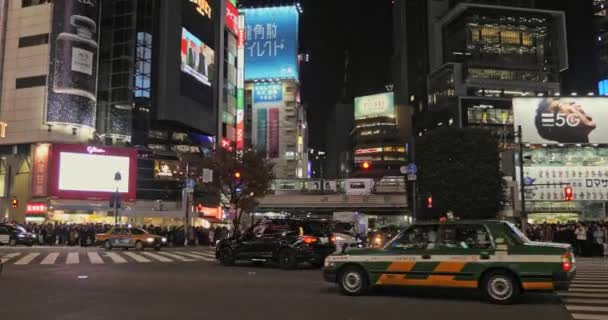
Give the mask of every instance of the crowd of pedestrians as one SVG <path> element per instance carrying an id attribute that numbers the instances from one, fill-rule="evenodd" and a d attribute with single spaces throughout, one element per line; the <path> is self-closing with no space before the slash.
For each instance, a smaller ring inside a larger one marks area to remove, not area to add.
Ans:
<path id="1" fill-rule="evenodd" d="M 77 224 L 56 223 L 34 223 L 20 224 L 29 232 L 35 234 L 39 245 L 60 246 L 91 246 L 95 245 L 95 235 L 108 232 L 114 225 L 109 224 L 93 223 Z M 188 245 L 214 246 L 220 240 L 227 236 L 229 232 L 226 227 L 218 226 L 214 228 L 206 228 L 200 227 L 190 227 L 188 234 Z M 143 229 L 152 234 L 165 237 L 169 246 L 182 246 L 185 242 L 184 226 L 168 226 L 144 225 L 135 227 Z"/>
<path id="2" fill-rule="evenodd" d="M 602 222 L 575 222 L 562 224 L 550 224 L 546 223 L 529 225 L 526 231 L 526 235 L 533 241 L 551 242 L 571 244 L 576 254 L 580 256 L 608 256 L 608 223 Z"/>

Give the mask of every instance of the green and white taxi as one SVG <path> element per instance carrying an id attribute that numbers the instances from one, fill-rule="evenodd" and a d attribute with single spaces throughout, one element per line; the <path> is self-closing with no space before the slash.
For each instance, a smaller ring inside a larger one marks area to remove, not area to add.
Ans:
<path id="1" fill-rule="evenodd" d="M 451 221 L 442 223 L 426 223 L 413 225 L 398 235 L 381 249 L 354 249 L 331 255 L 326 259 L 323 273 L 325 280 L 339 285 L 343 293 L 349 295 L 362 295 L 372 286 L 403 286 L 465 288 L 480 289 L 488 300 L 497 303 L 507 304 L 513 302 L 524 292 L 539 291 L 567 290 L 576 272 L 575 259 L 570 245 L 562 244 L 532 242 L 513 224 L 501 221 Z"/>

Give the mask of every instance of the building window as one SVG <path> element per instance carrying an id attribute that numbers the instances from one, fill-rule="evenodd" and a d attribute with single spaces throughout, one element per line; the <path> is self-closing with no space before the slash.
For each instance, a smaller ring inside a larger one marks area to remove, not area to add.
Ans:
<path id="1" fill-rule="evenodd" d="M 22 7 L 26 7 L 38 5 L 43 4 L 50 3 L 53 1 L 51 0 L 22 0 Z"/>
<path id="2" fill-rule="evenodd" d="M 151 98 L 151 83 L 152 47 L 152 35 L 148 33 L 140 32 L 137 35 L 136 52 L 135 85 L 135 98 Z"/>
<path id="3" fill-rule="evenodd" d="M 41 76 L 27 77 L 21 78 L 17 78 L 16 81 L 16 89 L 31 88 L 33 87 L 46 86 L 46 81 L 47 75 Z"/>
<path id="4" fill-rule="evenodd" d="M 19 40 L 19 48 L 29 47 L 41 45 L 48 44 L 49 40 L 49 34 L 47 33 L 45 34 L 35 35 L 31 36 L 21 37 Z"/>

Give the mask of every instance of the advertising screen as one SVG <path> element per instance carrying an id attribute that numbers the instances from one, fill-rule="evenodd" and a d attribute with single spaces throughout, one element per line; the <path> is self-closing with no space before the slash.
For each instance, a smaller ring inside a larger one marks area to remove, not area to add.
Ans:
<path id="1" fill-rule="evenodd" d="M 46 118 L 47 123 L 67 124 L 94 128 L 96 123 L 97 82 L 99 13 L 98 1 L 63 0 L 53 2 L 53 9 L 52 30 L 50 38 L 50 58 L 48 80 L 48 92 Z"/>
<path id="2" fill-rule="evenodd" d="M 255 83 L 254 88 L 253 95 L 254 103 L 280 102 L 284 101 L 283 100 L 283 85 L 279 81 L 275 83 Z"/>
<path id="3" fill-rule="evenodd" d="M 125 200 L 134 200 L 136 192 L 136 180 L 137 152 L 131 149 L 121 148 L 111 148 L 81 145 L 54 145 L 52 149 L 49 192 L 50 197 L 73 199 L 108 199 L 117 189 L 122 194 Z M 115 182 L 115 175 L 120 172 L 120 180 Z"/>
<path id="4" fill-rule="evenodd" d="M 298 79 L 298 61 L 297 63 L 299 12 L 295 6 L 283 6 L 281 7 L 272 7 L 248 9 L 241 10 L 245 17 L 245 80 L 277 78 L 286 79 Z"/>
<path id="5" fill-rule="evenodd" d="M 237 33 L 238 35 L 238 18 L 239 14 L 237 9 L 235 5 L 234 5 L 230 2 L 226 2 L 226 26 L 230 31 L 236 35 Z"/>
<path id="6" fill-rule="evenodd" d="M 355 98 L 355 120 L 370 118 L 381 117 L 394 117 L 395 113 L 394 104 L 394 95 L 391 91 L 391 93 L 385 93 Z"/>
<path id="7" fill-rule="evenodd" d="M 211 69 L 214 62 L 214 52 L 211 48 L 196 37 L 186 29 L 182 27 L 181 54 L 181 70 L 200 82 L 207 86 L 211 86 L 210 77 Z"/>
<path id="8" fill-rule="evenodd" d="M 554 143 L 608 143 L 608 122 L 604 121 L 608 116 L 608 98 L 580 97 L 564 97 L 562 98 L 519 98 L 513 99 L 514 119 L 515 128 L 522 126 L 523 138 L 524 142 L 529 143 L 549 144 Z"/>

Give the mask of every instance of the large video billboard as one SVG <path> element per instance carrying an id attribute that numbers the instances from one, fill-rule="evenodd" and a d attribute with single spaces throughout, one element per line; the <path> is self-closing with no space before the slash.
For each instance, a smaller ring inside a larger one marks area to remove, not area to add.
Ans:
<path id="1" fill-rule="evenodd" d="M 212 67 L 214 63 L 214 53 L 213 49 L 204 43 L 186 29 L 182 27 L 181 54 L 181 68 L 182 72 L 186 73 L 201 83 L 207 86 L 211 86 L 210 76 L 210 72 L 213 72 Z"/>
<path id="2" fill-rule="evenodd" d="M 383 117 L 395 117 L 394 100 L 394 95 L 391 91 L 390 93 L 385 93 L 355 98 L 355 120 L 370 118 Z"/>
<path id="3" fill-rule="evenodd" d="M 46 119 L 48 123 L 67 124 L 94 128 L 96 123 L 97 80 L 98 60 L 99 1 L 62 0 L 53 2 L 52 31 L 50 41 L 50 60 L 48 80 L 48 93 Z"/>
<path id="4" fill-rule="evenodd" d="M 608 118 L 608 98 L 592 97 L 565 97 L 561 98 L 513 98 L 514 120 L 515 127 L 522 126 L 523 142 L 544 144 L 557 143 L 608 143 L 608 122 L 604 120 Z"/>
<path id="5" fill-rule="evenodd" d="M 137 153 L 134 149 L 91 146 L 83 145 L 60 145 L 52 145 L 51 152 L 49 178 L 49 196 L 53 197 L 71 199 L 95 199 L 108 200 L 117 188 L 125 200 L 134 200 L 136 196 Z M 122 179 L 118 182 L 114 180 L 116 173 L 120 173 Z"/>
<path id="6" fill-rule="evenodd" d="M 247 9 L 241 10 L 245 17 L 245 39 L 246 43 L 245 52 L 245 80 L 277 78 L 286 79 L 298 79 L 298 36 L 299 14 L 298 9 L 294 6 L 283 6 L 279 7 L 271 7 Z"/>

